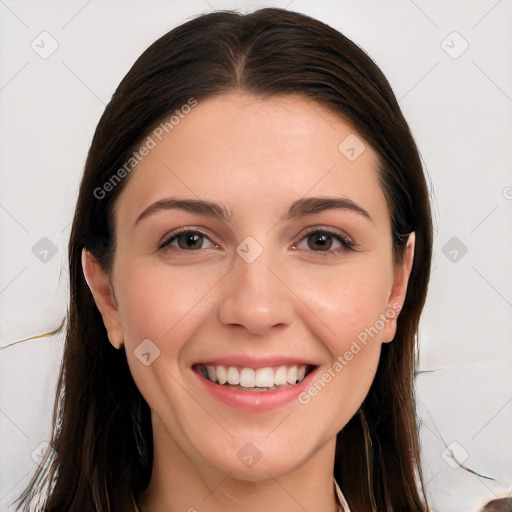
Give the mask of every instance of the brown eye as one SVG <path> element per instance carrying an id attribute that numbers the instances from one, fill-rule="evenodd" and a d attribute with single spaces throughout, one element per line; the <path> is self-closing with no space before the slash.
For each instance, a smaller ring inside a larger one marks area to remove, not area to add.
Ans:
<path id="1" fill-rule="evenodd" d="M 332 239 L 332 235 L 324 233 L 317 232 L 307 236 L 309 247 L 314 250 L 321 250 L 319 251 L 329 250 L 331 247 L 333 242 Z"/>
<path id="2" fill-rule="evenodd" d="M 204 237 L 198 233 L 194 233 L 190 232 L 190 233 L 178 235 L 179 236 L 175 237 L 178 241 L 178 246 L 182 249 L 189 250 L 200 249 L 203 242 Z"/>
<path id="3" fill-rule="evenodd" d="M 174 232 L 167 236 L 159 245 L 160 250 L 174 249 L 191 252 L 198 252 L 202 249 L 218 247 L 206 235 L 199 231 L 187 229 L 176 232 Z"/>
<path id="4" fill-rule="evenodd" d="M 346 235 L 326 229 L 317 229 L 311 230 L 303 236 L 299 243 L 293 246 L 293 249 L 299 249 L 320 254 L 323 256 L 338 256 L 347 251 L 355 251 L 357 246 L 354 242 L 349 239 Z"/>

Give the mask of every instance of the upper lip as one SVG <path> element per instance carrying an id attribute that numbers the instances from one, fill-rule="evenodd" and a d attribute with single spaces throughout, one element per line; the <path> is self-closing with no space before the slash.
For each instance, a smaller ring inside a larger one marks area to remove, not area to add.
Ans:
<path id="1" fill-rule="evenodd" d="M 317 366 L 317 365 L 303 358 L 283 356 L 276 356 L 254 357 L 239 355 L 232 355 L 213 358 L 198 361 L 192 366 L 200 364 L 207 366 L 215 366 L 220 365 L 224 366 L 243 367 L 256 369 L 261 368 L 283 366 L 302 365 Z"/>

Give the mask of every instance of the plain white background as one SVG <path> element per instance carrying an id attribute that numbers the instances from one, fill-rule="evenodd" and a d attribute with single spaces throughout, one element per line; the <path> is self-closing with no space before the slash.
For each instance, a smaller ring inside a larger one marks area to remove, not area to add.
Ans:
<path id="1" fill-rule="evenodd" d="M 22 491 L 36 465 L 41 443 L 48 441 L 55 386 L 62 354 L 63 335 L 40 337 L 58 327 L 65 317 L 68 285 L 67 246 L 79 179 L 95 126 L 116 86 L 142 51 L 157 38 L 192 16 L 213 10 L 238 8 L 242 13 L 269 5 L 307 13 L 335 27 L 363 47 L 382 69 L 393 88 L 417 142 L 431 186 L 436 235 L 431 285 L 420 333 L 421 350 L 417 397 L 427 489 L 433 510 L 443 512 L 476 511 L 484 502 L 512 491 L 512 177 L 512 0 L 450 1 L 402 0 L 386 1 L 324 0 L 244 1 L 210 0 L 162 1 L 0 1 L 0 313 L 0 460 L 0 512 L 12 510 L 8 504 Z"/>

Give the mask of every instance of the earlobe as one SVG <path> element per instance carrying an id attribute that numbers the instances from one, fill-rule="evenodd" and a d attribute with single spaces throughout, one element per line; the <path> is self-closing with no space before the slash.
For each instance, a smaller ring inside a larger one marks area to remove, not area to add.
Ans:
<path id="1" fill-rule="evenodd" d="M 111 283 L 110 278 L 93 255 L 83 247 L 81 256 L 83 275 L 92 294 L 97 307 L 101 315 L 111 344 L 118 349 L 124 345 L 124 332 L 119 317 L 117 306 Z"/>
<path id="2" fill-rule="evenodd" d="M 396 333 L 397 323 L 397 319 L 405 300 L 410 275 L 414 259 L 415 239 L 415 233 L 413 232 L 409 235 L 402 263 L 396 266 L 394 272 L 394 278 L 392 287 L 388 302 L 386 313 L 385 327 L 382 332 L 382 342 L 388 343 L 394 339 Z"/>

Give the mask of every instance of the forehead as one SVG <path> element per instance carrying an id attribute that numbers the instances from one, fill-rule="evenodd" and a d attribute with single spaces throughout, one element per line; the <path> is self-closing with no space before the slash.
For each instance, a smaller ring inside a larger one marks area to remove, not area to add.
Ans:
<path id="1" fill-rule="evenodd" d="M 285 96 L 261 98 L 239 93 L 230 93 L 216 96 L 200 102 L 186 113 L 175 117 L 173 123 L 150 133 L 152 147 L 134 169 L 126 186 L 118 201 L 117 213 L 132 221 L 146 205 L 170 195 L 222 201 L 229 206 L 242 208 L 245 203 L 266 205 L 276 213 L 298 198 L 309 195 L 344 195 L 378 209 L 387 206 L 378 181 L 378 158 L 376 152 L 355 132 L 354 128 L 333 112 L 317 103 L 298 96 Z"/>

